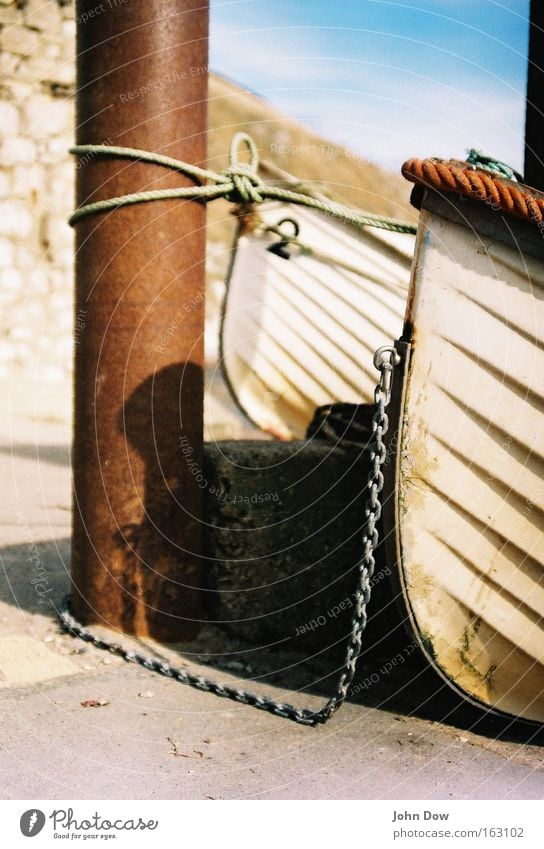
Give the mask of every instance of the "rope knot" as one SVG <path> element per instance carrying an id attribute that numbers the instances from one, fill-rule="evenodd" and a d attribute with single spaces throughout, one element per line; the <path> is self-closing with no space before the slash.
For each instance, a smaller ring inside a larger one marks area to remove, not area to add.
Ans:
<path id="1" fill-rule="evenodd" d="M 236 203 L 261 203 L 264 199 L 261 191 L 264 186 L 264 182 L 258 174 L 258 156 L 256 147 L 250 136 L 244 133 L 236 133 L 231 143 L 228 167 L 222 172 L 223 176 L 232 182 L 234 188 L 224 196 L 230 201 Z M 250 162 L 244 162 L 238 158 L 238 149 L 243 143 L 250 152 Z"/>

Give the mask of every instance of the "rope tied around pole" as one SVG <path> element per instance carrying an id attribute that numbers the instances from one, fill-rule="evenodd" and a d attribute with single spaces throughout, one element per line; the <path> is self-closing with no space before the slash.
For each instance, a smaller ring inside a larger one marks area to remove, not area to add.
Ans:
<path id="1" fill-rule="evenodd" d="M 103 145 L 78 145 L 70 149 L 70 153 L 77 155 L 107 156 L 145 162 L 162 166 L 183 174 L 197 182 L 194 186 L 144 191 L 137 192 L 86 204 L 75 211 L 68 221 L 71 226 L 88 216 L 112 211 L 128 205 L 163 200 L 194 200 L 206 203 L 214 199 L 223 198 L 242 207 L 269 201 L 280 201 L 301 205 L 318 211 L 344 223 L 360 227 L 369 226 L 394 232 L 414 234 L 417 229 L 415 225 L 395 219 L 361 212 L 353 208 L 273 185 L 264 181 L 258 173 L 259 161 L 257 148 L 251 136 L 242 132 L 235 134 L 231 142 L 229 156 L 229 165 L 221 172 L 205 169 L 161 154 L 136 149 Z M 244 144 L 249 153 L 249 163 L 239 159 L 239 149 Z"/>

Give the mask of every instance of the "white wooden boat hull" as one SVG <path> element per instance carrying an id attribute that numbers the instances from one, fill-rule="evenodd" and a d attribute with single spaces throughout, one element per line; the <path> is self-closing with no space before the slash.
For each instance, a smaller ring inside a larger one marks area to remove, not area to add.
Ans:
<path id="1" fill-rule="evenodd" d="M 365 403 L 372 400 L 376 377 L 372 365 L 373 350 L 401 334 L 415 237 L 367 228 L 363 231 L 339 224 L 321 214 L 291 205 L 268 204 L 258 208 L 265 226 L 273 226 L 286 217 L 295 219 L 300 227 L 299 240 L 319 254 L 307 255 L 294 249 L 290 260 L 283 259 L 267 250 L 279 237 L 262 230 L 240 236 L 232 259 L 221 327 L 221 358 L 227 382 L 237 403 L 255 424 L 281 439 L 302 438 L 317 406 L 335 402 Z"/>
<path id="2" fill-rule="evenodd" d="M 405 375 L 396 463 L 396 491 L 391 491 L 401 583 L 411 627 L 429 660 L 453 686 L 471 699 L 497 711 L 542 722 L 544 712 L 544 259 L 480 233 L 474 229 L 423 209 L 420 220 L 404 338 L 411 343 L 410 363 Z"/>

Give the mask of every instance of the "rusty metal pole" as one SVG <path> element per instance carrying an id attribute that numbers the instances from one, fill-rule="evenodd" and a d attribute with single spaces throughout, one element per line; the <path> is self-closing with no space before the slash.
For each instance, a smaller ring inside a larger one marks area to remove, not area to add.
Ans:
<path id="1" fill-rule="evenodd" d="M 199 203 L 167 201 L 133 206 L 81 220 L 76 229 L 76 342 L 72 610 L 84 623 L 98 622 L 123 631 L 172 641 L 190 638 L 198 628 L 200 609 L 202 522 L 203 317 L 204 297 L 205 210 Z M 205 0 L 77 0 L 77 143 L 102 143 L 157 151 L 192 163 L 205 164 L 208 12 Z M 140 190 L 189 184 L 181 176 L 149 164 L 88 156 L 77 161 L 77 204 Z"/>
<path id="2" fill-rule="evenodd" d="M 526 183 L 538 189 L 544 189 L 544 5 L 541 0 L 531 0 L 530 9 L 529 48 L 526 111 L 525 140 L 525 154 L 524 177 Z"/>

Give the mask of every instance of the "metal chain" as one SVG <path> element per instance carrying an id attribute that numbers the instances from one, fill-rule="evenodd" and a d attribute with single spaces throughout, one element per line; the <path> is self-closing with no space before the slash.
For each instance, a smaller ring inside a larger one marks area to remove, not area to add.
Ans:
<path id="1" fill-rule="evenodd" d="M 374 392 L 375 410 L 372 421 L 372 431 L 370 457 L 371 467 L 367 481 L 367 496 L 365 504 L 365 528 L 362 541 L 362 554 L 357 566 L 358 574 L 355 595 L 355 609 L 347 645 L 345 661 L 334 693 L 322 708 L 316 711 L 291 705 L 213 681 L 177 668 L 156 657 L 149 657 L 125 648 L 118 643 L 101 638 L 80 624 L 71 614 L 68 601 L 60 612 L 60 621 L 64 630 L 74 636 L 152 671 L 203 691 L 212 693 L 305 725 L 315 726 L 326 722 L 341 706 L 346 698 L 355 674 L 356 664 L 361 651 L 362 635 L 367 623 L 367 608 L 371 593 L 371 581 L 375 566 L 374 553 L 379 541 L 377 525 L 382 511 L 380 496 L 385 481 L 381 470 L 386 458 L 384 437 L 387 432 L 389 422 L 386 409 L 390 401 L 394 367 L 401 361 L 399 355 L 393 346 L 383 346 L 374 353 L 374 364 L 381 376 Z"/>

